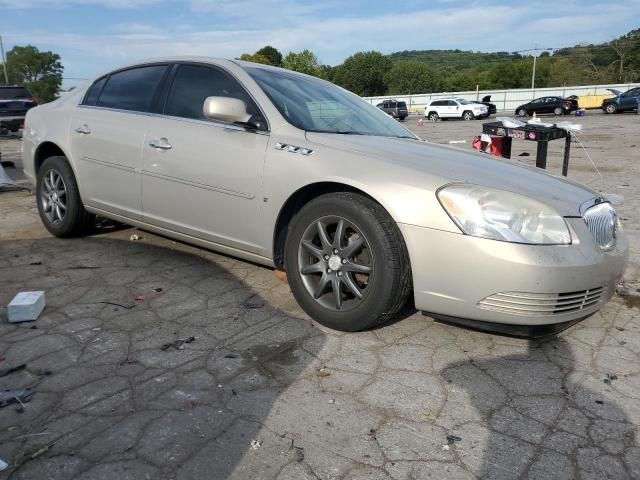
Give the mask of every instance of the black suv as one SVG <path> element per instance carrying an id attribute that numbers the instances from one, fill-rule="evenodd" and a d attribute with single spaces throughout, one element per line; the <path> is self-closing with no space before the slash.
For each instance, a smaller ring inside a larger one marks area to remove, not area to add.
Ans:
<path id="1" fill-rule="evenodd" d="M 615 113 L 640 109 L 640 87 L 636 87 L 621 94 L 614 98 L 605 99 L 602 104 L 602 109 L 607 113 Z"/>
<path id="2" fill-rule="evenodd" d="M 403 101 L 391 100 L 386 100 L 381 103 L 377 104 L 376 106 L 392 117 L 400 120 L 404 120 L 408 115 L 408 110 L 406 104 L 407 103 Z"/>
<path id="3" fill-rule="evenodd" d="M 31 94 L 25 87 L 18 86 L 0 85 L 0 129 L 7 129 L 13 131 L 18 131 L 22 126 L 24 122 L 24 117 L 29 109 L 37 105 L 35 98 Z"/>

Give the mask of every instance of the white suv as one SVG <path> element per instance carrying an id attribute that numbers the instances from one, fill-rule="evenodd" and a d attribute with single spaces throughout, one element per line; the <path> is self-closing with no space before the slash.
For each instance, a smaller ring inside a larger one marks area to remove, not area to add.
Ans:
<path id="1" fill-rule="evenodd" d="M 441 118 L 461 118 L 465 120 L 472 120 L 478 118 L 489 117 L 488 107 L 482 104 L 473 102 L 463 99 L 452 99 L 440 99 L 431 101 L 425 109 L 424 116 L 432 121 L 436 121 Z"/>

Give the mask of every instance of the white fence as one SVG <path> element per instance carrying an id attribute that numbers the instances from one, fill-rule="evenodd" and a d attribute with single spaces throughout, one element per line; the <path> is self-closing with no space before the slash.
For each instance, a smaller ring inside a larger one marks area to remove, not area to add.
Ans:
<path id="1" fill-rule="evenodd" d="M 491 95 L 491 103 L 495 104 L 498 111 L 514 111 L 520 105 L 539 97 L 550 96 L 564 96 L 605 95 L 610 94 L 606 88 L 613 88 L 623 91 L 639 86 L 640 84 L 613 84 L 609 85 L 574 86 L 549 88 L 500 90 L 487 90 L 424 94 L 399 95 L 395 96 L 364 97 L 366 100 L 375 105 L 386 99 L 394 99 L 406 102 L 410 113 L 422 113 L 429 102 L 439 98 L 464 98 L 470 100 L 480 100 L 487 95 Z"/>

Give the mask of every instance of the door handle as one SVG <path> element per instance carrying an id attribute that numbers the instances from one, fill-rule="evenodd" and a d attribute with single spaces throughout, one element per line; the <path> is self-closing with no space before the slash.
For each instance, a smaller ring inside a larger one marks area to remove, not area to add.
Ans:
<path id="1" fill-rule="evenodd" d="M 168 150 L 172 148 L 172 146 L 168 141 L 166 138 L 162 138 L 158 140 L 150 140 L 148 145 L 153 148 L 165 150 Z"/>
<path id="2" fill-rule="evenodd" d="M 83 125 L 74 129 L 74 130 L 76 133 L 86 135 L 91 133 L 91 131 L 87 125 L 85 124 L 83 124 Z"/>

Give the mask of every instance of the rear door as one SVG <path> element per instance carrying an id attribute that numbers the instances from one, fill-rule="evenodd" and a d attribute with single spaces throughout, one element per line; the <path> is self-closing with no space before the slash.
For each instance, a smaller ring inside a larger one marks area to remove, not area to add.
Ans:
<path id="1" fill-rule="evenodd" d="M 237 80 L 224 70 L 213 65 L 185 63 L 178 66 L 169 80 L 163 115 L 150 117 L 147 124 L 142 165 L 142 186 L 143 218 L 145 222 L 185 234 L 235 248 L 256 253 L 264 253 L 257 240 L 265 235 L 258 232 L 261 182 L 265 154 L 269 138 L 265 119 L 255 102 Z M 260 129 L 250 129 L 243 126 L 208 119 L 203 116 L 203 102 L 209 95 L 236 98 L 244 101 L 254 123 L 260 125 Z"/>
<path id="2" fill-rule="evenodd" d="M 81 105 L 76 108 L 70 122 L 71 155 L 76 166 L 81 195 L 85 204 L 113 213 L 141 220 L 141 199 L 140 172 L 144 139 L 145 125 L 162 81 L 167 71 L 167 64 L 155 64 L 131 68 L 112 73 L 96 81 L 88 90 Z"/>

